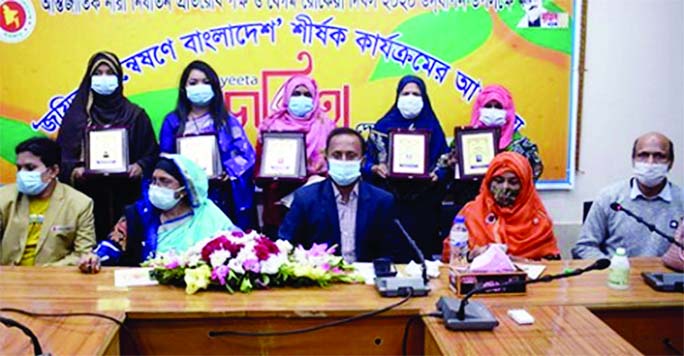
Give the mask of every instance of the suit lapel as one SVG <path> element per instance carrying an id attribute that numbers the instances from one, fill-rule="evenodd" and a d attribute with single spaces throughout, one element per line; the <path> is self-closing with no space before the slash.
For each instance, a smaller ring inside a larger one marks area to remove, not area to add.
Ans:
<path id="1" fill-rule="evenodd" d="M 54 225 L 56 218 L 61 210 L 63 206 L 64 193 L 64 188 L 61 183 L 58 182 L 50 200 L 49 205 L 45 214 L 44 219 L 42 226 L 39 241 L 36 250 L 36 257 L 40 252 L 42 247 L 47 239 L 50 230 Z"/>
<path id="2" fill-rule="evenodd" d="M 333 182 L 328 178 L 323 184 L 323 202 L 322 207 L 332 207 L 329 209 L 324 209 L 326 212 L 326 218 L 327 222 L 332 229 L 331 244 L 338 244 L 338 250 L 341 250 L 341 234 L 340 230 L 339 217 L 337 208 L 337 204 L 335 199 L 333 185 L 332 187 Z"/>
<path id="3" fill-rule="evenodd" d="M 27 196 L 22 193 L 17 202 L 16 209 L 11 221 L 8 222 L 7 231 L 5 231 L 5 237 L 12 238 L 16 238 L 19 242 L 19 252 L 15 260 L 11 261 L 14 263 L 19 263 L 24 252 L 28 236 L 29 210 L 29 200 Z"/>
<path id="4" fill-rule="evenodd" d="M 366 252 L 364 248 L 364 232 L 367 232 L 368 215 L 366 210 L 369 206 L 370 192 L 369 194 L 368 188 L 364 182 L 359 181 L 358 192 L 358 196 L 355 231 L 355 246 L 357 258 L 363 258 Z"/>

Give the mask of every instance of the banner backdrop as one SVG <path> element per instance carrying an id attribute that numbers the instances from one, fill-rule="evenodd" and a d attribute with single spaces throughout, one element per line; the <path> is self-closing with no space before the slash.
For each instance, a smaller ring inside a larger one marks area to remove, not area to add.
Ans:
<path id="1" fill-rule="evenodd" d="M 271 110 L 271 104 L 285 78 L 296 73 L 309 74 L 318 81 L 324 108 L 340 127 L 376 122 L 393 104 L 397 82 L 402 75 L 412 73 L 424 77 L 435 111 L 448 138 L 456 125 L 468 125 L 475 97 L 485 85 L 499 83 L 512 91 L 518 115 L 516 124 L 522 133 L 538 145 L 545 167 L 539 188 L 571 188 L 574 180 L 574 156 L 577 95 L 578 29 L 581 0 L 145 0 L 0 0 L 0 184 L 14 181 L 14 145 L 32 135 L 55 136 L 84 73 L 88 58 L 97 51 L 109 50 L 120 56 L 125 72 L 125 96 L 146 109 L 157 132 L 165 114 L 174 108 L 181 70 L 193 59 L 205 60 L 219 72 L 227 106 L 242 123 L 254 143 L 257 126 Z"/>

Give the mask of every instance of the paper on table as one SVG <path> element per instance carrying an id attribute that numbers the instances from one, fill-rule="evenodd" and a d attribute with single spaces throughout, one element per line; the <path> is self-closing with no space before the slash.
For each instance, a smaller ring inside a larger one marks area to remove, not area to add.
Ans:
<path id="1" fill-rule="evenodd" d="M 153 285 L 157 285 L 158 281 L 152 279 L 149 273 L 153 268 L 129 268 L 127 269 L 119 269 L 114 271 L 114 283 L 116 287 L 143 286 Z"/>
<path id="2" fill-rule="evenodd" d="M 426 260 L 426 269 L 427 269 L 426 273 L 429 278 L 438 278 L 440 273 L 439 268 L 441 265 L 441 261 L 436 261 Z M 409 276 L 413 277 L 417 277 L 422 275 L 422 267 L 417 263 L 412 260 L 407 264 L 403 271 Z"/>
<path id="3" fill-rule="evenodd" d="M 352 264 L 355 268 L 357 273 L 364 278 L 364 283 L 370 285 L 374 284 L 375 274 L 374 270 L 373 263 L 365 262 L 356 262 Z"/>
<path id="4" fill-rule="evenodd" d="M 517 262 L 516 261 L 515 265 L 522 270 L 527 273 L 528 277 L 533 280 L 539 278 L 545 269 L 546 267 L 545 265 L 537 264 L 525 264 Z"/>

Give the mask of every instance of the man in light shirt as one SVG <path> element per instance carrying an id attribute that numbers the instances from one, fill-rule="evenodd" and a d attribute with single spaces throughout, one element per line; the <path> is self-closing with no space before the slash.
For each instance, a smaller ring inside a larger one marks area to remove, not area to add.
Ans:
<path id="1" fill-rule="evenodd" d="M 646 256 L 662 256 L 669 247 L 669 242 L 654 232 L 650 232 L 648 228 L 623 212 L 615 211 L 609 206 L 613 203 L 617 203 L 641 217 L 647 222 L 653 224 L 667 235 L 672 236 L 678 227 L 684 212 L 684 194 L 681 188 L 667 179 L 667 175 L 674 162 L 674 145 L 668 138 L 659 133 L 648 133 L 636 139 L 632 149 L 633 175 L 630 179 L 621 181 L 604 189 L 591 207 L 577 243 L 572 252 L 574 258 L 591 259 L 612 256 L 618 247 L 624 247 L 629 257 Z"/>
<path id="2" fill-rule="evenodd" d="M 395 231 L 392 221 L 396 214 L 393 195 L 362 181 L 360 170 L 365 144 L 361 136 L 354 130 L 347 128 L 337 128 L 328 135 L 326 147 L 326 156 L 329 177 L 322 181 L 302 187 L 295 192 L 292 206 L 279 230 L 279 237 L 308 248 L 315 243 L 319 244 L 338 245 L 337 253 L 341 254 L 347 262 L 363 261 L 369 262 L 376 258 L 385 257 L 396 258 L 398 249 L 408 246 Z"/>

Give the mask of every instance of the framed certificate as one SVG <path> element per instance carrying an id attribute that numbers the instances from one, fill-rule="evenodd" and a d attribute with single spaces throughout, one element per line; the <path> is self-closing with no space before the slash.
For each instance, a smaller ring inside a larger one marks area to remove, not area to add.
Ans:
<path id="1" fill-rule="evenodd" d="M 191 160 L 204 170 L 207 174 L 208 178 L 218 178 L 223 172 L 216 136 L 212 134 L 210 135 L 199 135 L 178 137 L 176 141 L 177 152 Z"/>
<path id="2" fill-rule="evenodd" d="M 257 178 L 262 179 L 270 179 L 274 180 L 279 179 L 300 181 L 306 179 L 307 171 L 307 161 L 306 152 L 305 133 L 299 132 L 264 132 L 262 135 L 262 148 L 260 169 Z"/>
<path id="3" fill-rule="evenodd" d="M 86 169 L 87 173 L 103 174 L 125 174 L 128 170 L 129 160 L 127 128 L 91 128 L 86 131 Z"/>
<path id="4" fill-rule="evenodd" d="M 393 178 L 414 179 L 429 179 L 428 154 L 430 133 L 426 130 L 410 130 L 398 129 L 389 131 L 389 177 Z"/>
<path id="5" fill-rule="evenodd" d="M 496 127 L 492 128 L 480 128 L 456 127 L 454 134 L 456 147 L 458 154 L 458 165 L 455 169 L 456 179 L 467 180 L 479 179 L 483 177 L 487 171 L 490 163 L 499 151 L 500 128 Z"/>

